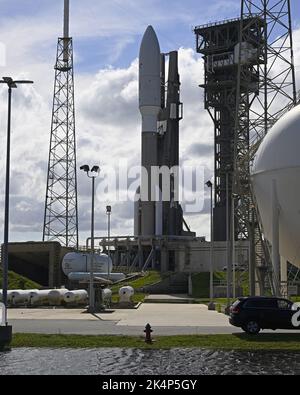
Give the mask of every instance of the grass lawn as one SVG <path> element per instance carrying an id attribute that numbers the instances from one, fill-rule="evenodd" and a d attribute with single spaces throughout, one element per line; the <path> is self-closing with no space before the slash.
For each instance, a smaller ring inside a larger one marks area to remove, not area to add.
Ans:
<path id="1" fill-rule="evenodd" d="M 223 335 L 176 336 L 168 337 L 158 337 L 154 336 L 155 342 L 151 345 L 145 344 L 143 337 L 101 336 L 86 336 L 62 335 L 15 334 L 13 337 L 12 347 L 17 348 L 21 347 L 30 348 L 101 348 L 107 347 L 122 348 L 155 349 L 192 348 L 199 348 L 217 350 L 240 350 L 249 351 L 262 350 L 295 351 L 300 352 L 300 333 L 290 334 L 273 334 L 261 334 L 257 336 L 249 336 L 245 334 Z"/>
<path id="2" fill-rule="evenodd" d="M 23 290 L 30 289 L 40 289 L 41 287 L 42 286 L 22 276 L 10 271 L 8 277 L 8 287 L 10 290 L 25 289 Z M 0 269 L 0 289 L 2 289 L 2 284 L 3 274 L 2 269 Z"/>
<path id="3" fill-rule="evenodd" d="M 134 288 L 136 290 L 143 288 L 143 287 L 155 284 L 161 281 L 163 278 L 160 272 L 158 271 L 150 271 L 146 273 L 145 274 L 145 275 L 137 279 L 130 281 L 124 282 L 123 281 L 122 286 L 130 286 Z M 111 289 L 113 293 L 112 301 L 114 302 L 118 302 L 119 298 L 119 294 L 118 293 L 121 286 L 119 283 L 118 285 L 112 286 Z M 136 303 L 143 302 L 147 294 L 139 292 L 135 292 L 135 294 L 133 298 L 133 302 Z"/>

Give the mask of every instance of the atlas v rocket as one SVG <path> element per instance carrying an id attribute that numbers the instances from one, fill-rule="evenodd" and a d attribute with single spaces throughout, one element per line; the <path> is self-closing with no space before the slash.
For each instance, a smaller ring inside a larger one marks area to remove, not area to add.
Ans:
<path id="1" fill-rule="evenodd" d="M 149 26 L 145 33 L 140 47 L 139 64 L 139 106 L 142 118 L 142 159 L 141 164 L 143 169 L 140 188 L 137 192 L 141 198 L 135 204 L 135 235 L 149 237 L 158 236 L 183 236 L 183 216 L 182 209 L 178 201 L 179 184 L 178 179 L 178 172 L 170 171 L 168 178 L 160 176 L 154 178 L 152 169 L 165 167 L 171 170 L 179 166 L 179 123 L 182 118 L 182 104 L 180 100 L 180 78 L 178 72 L 178 51 L 169 53 L 169 65 L 168 80 L 166 84 L 166 54 L 161 54 L 159 42 L 153 27 Z M 169 189 L 168 200 L 162 192 Z"/>

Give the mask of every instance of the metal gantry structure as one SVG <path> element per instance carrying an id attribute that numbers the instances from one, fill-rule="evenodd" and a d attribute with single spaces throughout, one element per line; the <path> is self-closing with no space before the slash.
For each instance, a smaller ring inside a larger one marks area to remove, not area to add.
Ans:
<path id="1" fill-rule="evenodd" d="M 271 288 L 274 294 L 280 294 L 280 279 L 275 277 L 270 256 L 270 246 L 264 238 L 262 225 L 254 196 L 251 190 L 250 170 L 253 159 L 261 141 L 276 122 L 297 103 L 297 98 L 295 74 L 290 0 L 241 0 L 241 9 L 238 59 L 236 114 L 234 149 L 234 176 L 233 185 L 236 239 L 249 239 L 250 245 L 249 272 L 250 276 L 250 289 L 251 295 L 258 291 L 255 288 L 256 278 L 260 287 L 259 294 L 265 293 L 266 275 L 268 275 Z M 247 61 L 247 46 L 254 59 Z"/>
<path id="2" fill-rule="evenodd" d="M 260 294 L 264 293 L 266 274 L 269 274 L 272 291 L 276 294 L 276 279 L 272 275 L 269 246 L 264 239 L 262 227 L 254 197 L 251 190 L 250 173 L 252 161 L 260 143 L 270 129 L 283 114 L 291 109 L 297 102 L 293 48 L 291 13 L 290 0 L 241 0 L 241 14 L 240 18 L 194 28 L 197 39 L 197 52 L 204 55 L 205 69 L 205 80 L 202 86 L 205 90 L 205 107 L 209 112 L 215 124 L 215 180 L 214 239 L 220 241 L 230 241 L 231 261 L 234 260 L 234 241 L 249 240 L 249 259 L 250 293 L 255 295 L 257 281 L 260 286 Z"/>
<path id="3" fill-rule="evenodd" d="M 231 202 L 229 198 L 232 193 L 232 175 L 234 167 L 234 144 L 235 114 L 237 90 L 237 83 L 236 78 L 238 66 L 237 61 L 236 51 L 239 41 L 239 35 L 240 19 L 234 19 L 232 20 L 196 27 L 195 32 L 197 39 L 197 52 L 203 54 L 205 65 L 205 73 L 204 84 L 200 86 L 204 89 L 204 97 L 205 109 L 207 109 L 214 123 L 215 131 L 215 189 L 214 226 L 214 241 L 227 241 L 230 221 L 229 212 L 231 212 Z"/>
<path id="4" fill-rule="evenodd" d="M 44 241 L 57 241 L 64 246 L 78 248 L 78 212 L 77 189 L 76 152 L 74 91 L 73 44 L 73 40 L 69 36 L 69 0 L 65 0 L 64 29 L 64 37 L 58 39 L 57 53 L 55 69 L 55 78 L 53 107 L 50 144 L 47 185 L 45 207 L 43 238 Z"/>

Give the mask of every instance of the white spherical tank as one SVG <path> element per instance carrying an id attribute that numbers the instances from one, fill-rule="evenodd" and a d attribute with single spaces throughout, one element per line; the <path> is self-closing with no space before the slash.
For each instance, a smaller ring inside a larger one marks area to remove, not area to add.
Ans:
<path id="1" fill-rule="evenodd" d="M 265 236 L 271 243 L 273 238 L 273 214 L 272 203 L 275 189 L 279 210 L 279 232 L 280 244 L 279 246 L 280 254 L 283 258 L 297 266 L 300 267 L 300 245 L 299 241 L 300 229 L 300 156 L 299 152 L 300 142 L 300 106 L 297 106 L 279 120 L 264 139 L 257 153 L 252 170 L 252 182 L 255 195 L 263 225 Z"/>
<path id="2" fill-rule="evenodd" d="M 134 290 L 133 288 L 129 286 L 125 286 L 125 287 L 120 288 L 119 293 L 119 299 L 120 303 L 130 303 L 134 294 Z"/>
<path id="3" fill-rule="evenodd" d="M 66 254 L 63 260 L 62 265 L 62 270 L 67 277 L 70 273 L 86 272 L 90 272 L 92 258 L 91 254 L 83 254 L 73 252 L 75 253 L 70 253 Z M 93 270 L 94 272 L 103 273 L 108 273 L 108 264 L 110 272 L 112 272 L 113 266 L 111 258 L 104 254 L 94 254 Z"/>

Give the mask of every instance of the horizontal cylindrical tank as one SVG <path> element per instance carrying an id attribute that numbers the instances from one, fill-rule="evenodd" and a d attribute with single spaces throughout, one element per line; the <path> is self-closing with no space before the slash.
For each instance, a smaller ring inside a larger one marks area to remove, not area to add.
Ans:
<path id="1" fill-rule="evenodd" d="M 283 258 L 296 266 L 300 267 L 300 249 L 299 245 L 300 225 L 300 207 L 299 203 L 300 191 L 300 157 L 299 153 L 300 141 L 300 106 L 297 106 L 281 118 L 269 132 L 263 141 L 256 155 L 252 171 L 252 180 L 253 188 L 261 217 L 265 236 L 271 243 L 273 239 L 273 212 L 272 201 L 274 201 L 274 190 L 276 193 L 276 202 L 278 203 L 279 217 L 279 231 L 280 239 L 279 246 L 280 254 Z"/>
<path id="2" fill-rule="evenodd" d="M 37 289 L 35 290 L 8 290 L 7 293 L 7 300 L 8 304 L 16 304 L 14 305 L 21 304 L 26 304 L 30 303 L 32 293 L 33 294 L 35 294 L 39 292 Z M 3 290 L 0 290 L 0 302 L 3 302 Z"/>
<path id="3" fill-rule="evenodd" d="M 70 291 L 64 294 L 63 298 L 65 303 L 70 304 L 83 304 L 87 302 L 88 300 L 88 295 L 87 291 L 83 290 L 77 290 L 73 291 Z"/>
<path id="4" fill-rule="evenodd" d="M 49 294 L 50 290 L 41 290 L 39 291 L 30 293 L 30 303 L 33 305 L 44 305 L 49 303 Z"/>
<path id="5" fill-rule="evenodd" d="M 64 258 L 62 264 L 62 269 L 65 275 L 67 276 L 71 273 L 86 272 L 84 273 L 90 272 L 91 268 L 92 256 L 91 254 L 85 254 L 72 252 L 67 254 Z M 111 258 L 104 254 L 95 254 L 93 264 L 93 271 L 100 273 L 108 272 L 108 265 L 109 267 L 109 271 L 112 272 L 113 266 Z"/>
<path id="6" fill-rule="evenodd" d="M 120 303 L 130 303 L 132 300 L 133 295 L 134 297 L 134 290 L 133 288 L 129 286 L 125 286 L 125 287 L 120 288 L 119 293 L 119 299 Z"/>
<path id="7" fill-rule="evenodd" d="M 90 281 L 90 273 L 84 272 L 75 272 L 69 274 L 68 277 L 70 281 L 77 282 L 83 281 L 88 282 Z M 125 274 L 121 273 L 110 273 L 109 278 L 110 281 L 115 282 L 124 280 L 126 278 Z M 97 279 L 102 279 L 107 280 L 108 278 L 108 273 L 94 273 L 94 278 Z"/>
<path id="8" fill-rule="evenodd" d="M 7 291 L 7 299 L 8 303 L 11 303 L 11 295 L 13 291 Z M 3 290 L 0 290 L 0 302 L 3 302 Z"/>
<path id="9" fill-rule="evenodd" d="M 7 303 L 10 304 L 12 303 L 12 297 L 13 291 L 11 290 L 10 289 L 7 293 Z"/>
<path id="10" fill-rule="evenodd" d="M 30 290 L 26 291 L 27 290 L 16 290 L 10 292 L 11 303 L 14 305 L 23 304 L 28 304 L 30 301 Z"/>
<path id="11" fill-rule="evenodd" d="M 69 292 L 67 289 L 63 288 L 64 289 L 57 289 L 49 291 L 48 297 L 49 299 L 49 304 L 54 305 L 59 305 L 63 302 L 64 298 L 64 295 Z"/>
<path id="12" fill-rule="evenodd" d="M 8 290 L 7 293 L 7 303 L 10 304 L 12 303 L 12 298 L 13 292 L 20 291 L 18 290 L 14 291 L 12 290 Z M 3 290 L 0 290 L 0 302 L 3 302 Z"/>

